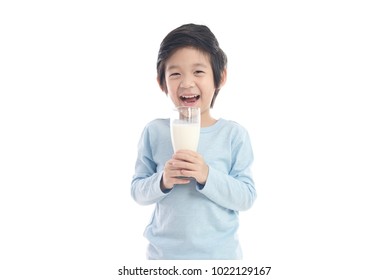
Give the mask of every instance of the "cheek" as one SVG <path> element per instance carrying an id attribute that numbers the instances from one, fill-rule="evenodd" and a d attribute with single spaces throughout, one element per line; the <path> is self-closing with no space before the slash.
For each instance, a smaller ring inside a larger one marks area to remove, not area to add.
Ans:
<path id="1" fill-rule="evenodd" d="M 176 95 L 175 90 L 169 87 L 167 87 L 167 91 L 166 94 L 170 96 L 171 99 L 174 99 Z"/>
<path id="2" fill-rule="evenodd" d="M 166 87 L 169 93 L 170 92 L 175 92 L 177 88 L 179 83 L 176 81 L 166 81 Z"/>
<path id="3" fill-rule="evenodd" d="M 206 81 L 202 82 L 204 83 L 199 84 L 199 86 L 202 90 L 202 92 L 207 94 L 207 95 L 211 94 L 212 96 L 215 90 L 216 89 L 214 85 L 213 80 L 208 80 Z"/>

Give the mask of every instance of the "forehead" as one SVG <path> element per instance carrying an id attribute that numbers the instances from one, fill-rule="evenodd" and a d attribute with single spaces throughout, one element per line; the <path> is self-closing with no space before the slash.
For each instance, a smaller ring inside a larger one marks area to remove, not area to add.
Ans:
<path id="1" fill-rule="evenodd" d="M 210 62 L 210 58 L 209 54 L 205 53 L 205 52 L 195 48 L 191 47 L 183 47 L 185 48 L 180 48 L 175 51 L 166 61 L 166 69 L 174 67 L 179 67 L 192 66 L 198 64 L 200 64 L 207 67 L 210 67 L 211 63 Z"/>

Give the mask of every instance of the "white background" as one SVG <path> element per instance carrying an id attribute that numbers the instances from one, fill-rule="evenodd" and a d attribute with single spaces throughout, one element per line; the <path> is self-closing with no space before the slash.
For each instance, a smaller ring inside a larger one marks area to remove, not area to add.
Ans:
<path id="1" fill-rule="evenodd" d="M 142 235 L 153 208 L 138 205 L 130 198 L 130 183 L 134 166 L 138 139 L 145 124 L 154 118 L 167 116 L 171 103 L 157 86 L 155 65 L 160 42 L 167 33 L 182 24 L 191 22 L 209 25 L 229 59 L 228 81 L 216 101 L 214 115 L 237 121 L 249 130 L 255 153 L 254 169 L 258 198 L 252 209 L 241 213 L 240 237 L 246 261 L 261 266 L 272 266 L 271 279 L 388 279 L 388 188 L 389 154 L 388 143 L 389 11 L 382 1 L 151 1 L 2 1 L 0 5 L 0 206 L 1 228 L 0 235 L 0 279 L 113 279 L 121 265 L 130 267 L 144 262 L 146 242 Z"/>

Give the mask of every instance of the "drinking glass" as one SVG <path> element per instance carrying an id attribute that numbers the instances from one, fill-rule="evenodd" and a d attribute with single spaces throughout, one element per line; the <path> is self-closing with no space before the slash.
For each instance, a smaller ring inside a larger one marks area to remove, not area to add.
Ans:
<path id="1" fill-rule="evenodd" d="M 170 128 L 172 145 L 175 152 L 182 149 L 196 151 L 198 145 L 200 133 L 200 123 L 201 115 L 200 108 L 197 107 L 181 106 L 174 109 L 172 115 L 170 119 Z"/>

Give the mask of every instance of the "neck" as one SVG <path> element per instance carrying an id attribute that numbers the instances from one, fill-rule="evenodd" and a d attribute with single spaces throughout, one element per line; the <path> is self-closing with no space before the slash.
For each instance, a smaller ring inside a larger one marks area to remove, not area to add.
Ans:
<path id="1" fill-rule="evenodd" d="M 209 114 L 202 114 L 201 117 L 201 127 L 207 127 L 212 125 L 216 123 L 217 120 L 214 118 Z"/>

